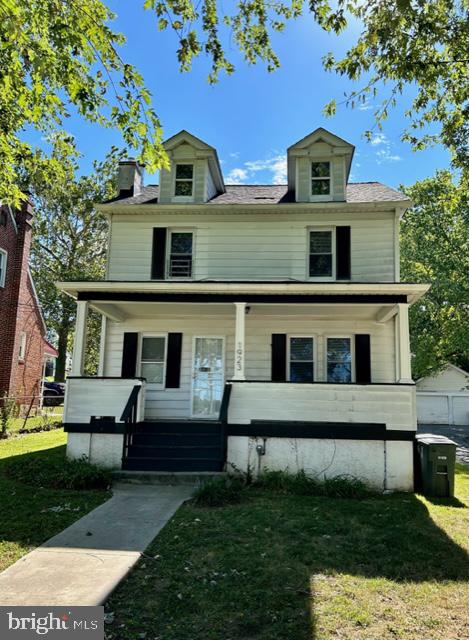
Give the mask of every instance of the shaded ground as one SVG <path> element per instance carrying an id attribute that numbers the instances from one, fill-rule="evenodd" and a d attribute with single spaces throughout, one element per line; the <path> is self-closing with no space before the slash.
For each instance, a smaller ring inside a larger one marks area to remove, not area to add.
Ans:
<path id="1" fill-rule="evenodd" d="M 457 459 L 466 464 L 469 464 L 469 426 L 465 425 L 444 425 L 418 424 L 418 433 L 431 433 L 440 435 L 444 435 L 456 442 L 458 446 L 456 451 Z"/>
<path id="2" fill-rule="evenodd" d="M 0 441 L 0 571 L 5 568 L 49 538 L 65 528 L 109 497 L 109 493 L 102 491 L 79 491 L 48 489 L 26 485 L 6 477 L 4 473 L 5 463 L 18 455 L 26 462 L 33 457 L 42 456 L 64 458 L 66 435 L 61 429 L 53 431 L 15 437 Z"/>
<path id="3" fill-rule="evenodd" d="M 467 468 L 458 466 L 455 500 L 428 500 L 410 493 L 375 497 L 363 501 L 287 495 L 251 489 L 245 502 L 212 510 L 185 504 L 147 550 L 147 555 L 107 602 L 107 611 L 114 614 L 114 622 L 106 627 L 106 638 L 118 640 L 290 640 L 461 640 L 467 637 Z"/>

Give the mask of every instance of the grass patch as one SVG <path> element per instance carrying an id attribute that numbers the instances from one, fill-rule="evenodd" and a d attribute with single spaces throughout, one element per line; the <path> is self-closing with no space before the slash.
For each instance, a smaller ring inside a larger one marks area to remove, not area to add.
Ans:
<path id="1" fill-rule="evenodd" d="M 254 486 L 259 488 L 296 495 L 315 496 L 322 496 L 338 498 L 363 499 L 375 494 L 366 484 L 357 478 L 347 475 L 343 475 L 337 476 L 320 481 L 307 475 L 303 470 L 295 474 L 290 474 L 283 471 L 264 471 L 254 482 Z"/>
<path id="2" fill-rule="evenodd" d="M 63 412 L 63 407 L 43 407 L 44 415 L 40 416 L 33 416 L 26 419 L 20 417 L 16 418 L 13 418 L 9 421 L 7 434 L 12 435 L 19 433 L 31 433 L 51 430 L 55 428 L 62 428 Z"/>
<path id="3" fill-rule="evenodd" d="M 193 502 L 183 505 L 147 550 L 146 555 L 113 595 L 105 607 L 116 616 L 106 630 L 108 639 L 131 640 L 141 637 L 163 640 L 364 640 L 460 640 L 466 636 L 467 564 L 467 469 L 459 464 L 456 488 L 458 501 L 431 501 L 413 494 L 369 495 L 359 500 L 309 495 L 259 486 L 248 487 L 241 502 L 208 509 Z"/>
<path id="4" fill-rule="evenodd" d="M 107 491 L 62 490 L 43 487 L 38 484 L 33 474 L 28 480 L 28 485 L 6 475 L 6 469 L 14 462 L 15 466 L 33 469 L 36 460 L 41 461 L 45 464 L 60 465 L 65 460 L 65 450 L 66 434 L 60 430 L 53 431 L 0 440 L 0 571 L 22 556 L 68 526 L 107 499 L 109 495 Z"/>
<path id="5" fill-rule="evenodd" d="M 210 479 L 197 488 L 193 496 L 195 503 L 199 505 L 213 507 L 239 502 L 242 498 L 245 487 L 245 483 L 241 477 L 233 476 L 227 476 Z"/>
<path id="6" fill-rule="evenodd" d="M 110 488 L 111 482 L 111 473 L 95 465 L 89 464 L 85 459 L 73 460 L 66 459 L 62 456 L 44 456 L 32 456 L 27 459 L 14 459 L 5 465 L 5 473 L 10 478 L 29 485 L 55 489 L 88 490 L 106 490 Z"/>

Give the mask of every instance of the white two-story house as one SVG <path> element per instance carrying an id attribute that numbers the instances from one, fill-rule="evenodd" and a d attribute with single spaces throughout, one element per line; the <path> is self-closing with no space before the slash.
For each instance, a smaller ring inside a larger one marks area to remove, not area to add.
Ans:
<path id="1" fill-rule="evenodd" d="M 426 285 L 399 282 L 399 220 L 410 203 L 404 195 L 377 182 L 349 183 L 354 146 L 320 127 L 288 149 L 288 185 L 225 185 L 216 150 L 184 130 L 164 143 L 171 163 L 170 170 L 161 172 L 159 186 L 143 184 L 142 170 L 134 160 L 119 165 L 119 193 L 115 199 L 97 206 L 109 219 L 109 242 L 106 280 L 97 282 L 60 282 L 57 287 L 78 300 L 72 375 L 68 378 L 65 416 L 69 455 L 128 471 L 240 471 L 270 469 L 303 470 L 315 476 L 351 474 L 384 489 L 413 489 L 413 443 L 416 426 L 415 389 L 410 370 L 408 308 L 428 290 Z M 88 309 L 103 315 L 99 371 L 97 377 L 83 377 Z"/>

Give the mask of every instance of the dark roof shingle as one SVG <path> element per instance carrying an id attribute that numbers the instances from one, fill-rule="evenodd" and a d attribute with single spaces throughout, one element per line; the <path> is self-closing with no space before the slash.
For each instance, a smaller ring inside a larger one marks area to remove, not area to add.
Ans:
<path id="1" fill-rule="evenodd" d="M 207 204 L 225 205 L 238 204 L 281 204 L 294 202 L 293 194 L 288 191 L 287 185 L 226 185 L 226 192 L 211 199 Z M 405 195 L 379 182 L 365 182 L 361 183 L 348 183 L 346 191 L 346 201 L 350 203 L 358 203 L 404 201 L 408 199 Z M 144 187 L 139 195 L 120 199 L 116 198 L 105 203 L 110 204 L 115 203 L 121 205 L 148 204 L 156 204 L 158 200 L 159 185 L 149 185 Z M 325 201 L 324 205 L 329 204 Z"/>

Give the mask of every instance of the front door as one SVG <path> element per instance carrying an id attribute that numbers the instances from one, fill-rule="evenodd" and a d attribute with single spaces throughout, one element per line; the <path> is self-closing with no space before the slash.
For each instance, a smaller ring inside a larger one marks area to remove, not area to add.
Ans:
<path id="1" fill-rule="evenodd" d="M 195 337 L 194 341 L 193 358 L 192 407 L 192 417 L 211 419 L 218 418 L 224 386 L 224 338 L 218 337 Z"/>

